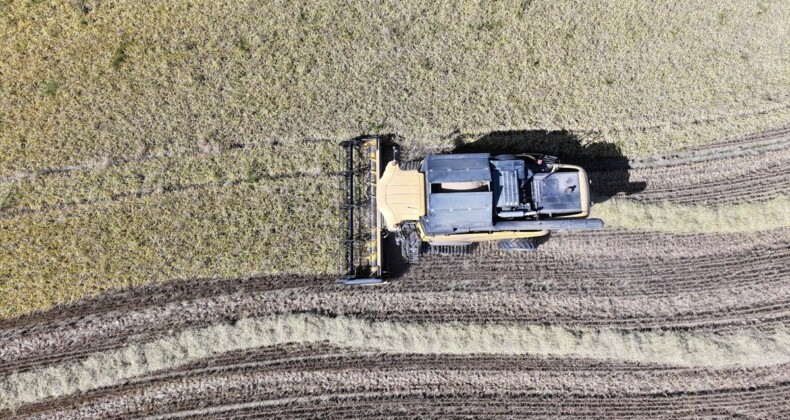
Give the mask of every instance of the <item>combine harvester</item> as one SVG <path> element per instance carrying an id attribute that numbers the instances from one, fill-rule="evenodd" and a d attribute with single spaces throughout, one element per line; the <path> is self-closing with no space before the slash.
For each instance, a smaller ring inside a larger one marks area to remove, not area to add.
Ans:
<path id="1" fill-rule="evenodd" d="M 343 207 L 347 213 L 347 227 L 345 273 L 340 279 L 345 285 L 383 284 L 390 270 L 384 267 L 396 255 L 385 244 L 399 246 L 401 257 L 411 264 L 418 263 L 422 254 L 464 255 L 474 242 L 497 241 L 501 250 L 530 251 L 536 248 L 533 238 L 544 236 L 552 230 L 586 230 L 603 228 L 602 219 L 588 219 L 591 204 L 588 176 L 582 167 L 559 163 L 555 157 L 537 154 L 505 154 L 492 156 L 488 153 L 427 155 L 422 161 L 398 162 L 397 151 L 394 147 L 382 148 L 378 137 L 366 137 L 342 142 L 346 155 L 346 201 Z M 355 209 L 369 208 L 369 237 L 358 239 Z M 363 177 L 370 187 L 361 188 L 354 180 L 361 175 L 354 162 L 366 156 L 370 165 Z M 359 206 L 354 189 L 369 190 L 370 206 Z M 357 250 L 360 243 L 364 244 L 363 250 Z"/>

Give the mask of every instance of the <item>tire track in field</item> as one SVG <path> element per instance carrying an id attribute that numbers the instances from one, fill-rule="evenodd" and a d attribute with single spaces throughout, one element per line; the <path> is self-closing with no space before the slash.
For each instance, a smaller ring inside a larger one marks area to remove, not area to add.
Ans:
<path id="1" fill-rule="evenodd" d="M 786 148 L 765 154 L 757 155 L 752 154 L 733 158 L 729 157 L 710 161 L 696 162 L 678 166 L 654 167 L 632 169 L 628 170 L 630 183 L 645 183 L 646 189 L 632 194 L 621 193 L 629 188 L 619 171 L 591 171 L 590 176 L 593 181 L 592 190 L 595 195 L 607 197 L 613 196 L 620 197 L 626 196 L 630 199 L 647 203 L 667 202 L 682 205 L 704 204 L 721 205 L 747 201 L 751 202 L 766 201 L 787 193 L 790 188 L 790 173 L 786 169 L 790 162 L 790 139 Z"/>
<path id="2" fill-rule="evenodd" d="M 264 276 L 241 279 L 204 279 L 189 281 L 176 281 L 123 289 L 83 299 L 75 303 L 15 318 L 3 320 L 0 324 L 0 373 L 41 366 L 66 360 L 81 359 L 94 352 L 121 348 L 128 344 L 148 341 L 170 334 L 178 328 L 201 327 L 217 322 L 231 322 L 245 316 L 247 308 L 241 309 L 221 306 L 228 297 L 259 293 L 269 293 L 279 290 L 297 289 L 327 283 L 328 278 L 311 276 Z M 193 313 L 187 306 L 198 310 Z"/>
<path id="3" fill-rule="evenodd" d="M 585 359 L 505 355 L 437 355 L 373 353 L 324 345 L 288 345 L 255 349 L 225 355 L 134 379 L 126 383 L 22 406 L 16 414 L 33 418 L 44 418 L 57 412 L 62 418 L 90 418 L 97 415 L 120 417 L 132 415 L 214 415 L 245 408 L 269 408 L 280 413 L 298 410 L 302 414 L 338 414 L 337 410 L 326 412 L 322 402 L 335 401 L 342 411 L 362 402 L 361 410 L 371 410 L 364 402 L 402 400 L 421 405 L 444 396 L 450 406 L 467 401 L 481 403 L 492 398 L 518 398 L 526 407 L 547 400 L 565 399 L 586 410 L 603 401 L 629 401 L 635 413 L 678 405 L 680 410 L 700 409 L 730 410 L 736 402 L 740 408 L 755 410 L 768 403 L 771 410 L 779 406 L 773 404 L 788 394 L 789 370 L 782 367 L 705 369 L 672 367 L 653 364 L 623 363 Z"/>
<path id="4" fill-rule="evenodd" d="M 111 161 L 107 161 L 103 159 L 60 167 L 46 168 L 33 172 L 27 172 L 12 176 L 8 176 L 4 178 L 0 178 L 0 185 L 13 183 L 25 179 L 36 177 L 42 177 L 62 175 L 80 171 L 87 171 L 106 168 L 110 165 L 138 164 L 154 160 L 168 158 L 180 158 L 198 156 L 204 155 L 205 156 L 215 155 L 223 151 L 209 147 L 203 147 L 197 146 L 193 148 L 183 148 L 155 153 L 144 153 L 140 156 L 127 159 L 115 159 Z M 231 144 L 227 150 L 248 149 L 275 147 L 283 144 L 276 140 L 271 141 L 236 143 Z M 298 143 L 317 144 L 326 143 L 335 141 L 324 139 L 302 139 Z"/>
<path id="5" fill-rule="evenodd" d="M 233 296 L 169 306 L 94 322 L 93 326 L 74 319 L 74 326 L 53 332 L 19 336 L 11 333 L 6 340 L 1 373 L 26 371 L 55 363 L 82 360 L 94 352 L 119 349 L 125 346 L 157 339 L 187 328 L 204 328 L 219 322 L 233 322 L 245 316 L 264 316 L 281 313 L 319 313 L 334 316 L 345 314 L 367 319 L 425 323 L 445 321 L 490 322 L 521 322 L 598 328 L 610 326 L 624 330 L 638 330 L 717 331 L 722 333 L 743 327 L 767 330 L 780 326 L 790 318 L 786 291 L 769 296 L 775 303 L 769 304 L 759 300 L 765 296 L 743 298 L 739 291 L 732 292 L 725 298 L 693 295 L 680 302 L 669 299 L 634 299 L 619 301 L 607 299 L 578 298 L 524 297 L 501 293 L 435 292 L 389 294 L 377 296 L 373 293 L 350 294 L 342 293 L 314 293 L 308 290 L 293 290 L 303 298 L 287 293 L 268 293 L 264 295 Z M 181 308 L 184 314 L 171 314 Z"/>
<path id="6" fill-rule="evenodd" d="M 737 366 L 744 368 L 779 365 L 790 362 L 790 334 L 785 326 L 777 326 L 771 332 L 745 328 L 714 334 L 702 331 L 674 332 L 621 331 L 609 328 L 591 329 L 541 326 L 508 322 L 500 324 L 450 323 L 434 323 L 420 324 L 364 321 L 346 317 L 326 317 L 285 315 L 255 319 L 245 319 L 234 325 L 218 324 L 206 328 L 181 331 L 172 336 L 114 351 L 95 353 L 84 361 L 52 365 L 46 368 L 0 377 L 0 388 L 4 397 L 3 404 L 9 408 L 109 386 L 113 386 L 143 375 L 162 376 L 159 371 L 180 367 L 194 361 L 231 351 L 292 342 L 309 343 L 328 341 L 332 345 L 398 353 L 475 355 L 480 354 L 545 355 L 612 360 L 616 362 L 659 363 L 685 367 L 726 368 Z M 219 375 L 204 368 L 199 370 L 214 381 Z M 304 370 L 287 374 L 295 378 L 304 378 Z M 69 378 L 68 383 L 59 383 L 57 378 Z M 251 367 L 248 361 L 242 368 Z M 354 380 L 339 383 L 358 383 Z"/>
<path id="7" fill-rule="evenodd" d="M 419 265 L 412 266 L 403 281 L 395 283 L 404 290 L 464 290 L 473 291 L 500 290 L 543 291 L 605 296 L 649 295 L 654 296 L 678 296 L 682 293 L 749 285 L 787 283 L 790 276 L 790 229 L 786 228 L 751 234 L 687 234 L 683 235 L 646 232 L 613 231 L 609 230 L 553 234 L 532 253 L 516 253 L 497 249 L 495 244 L 481 244 L 465 258 L 426 256 Z M 452 272 L 451 267 L 462 267 L 462 273 Z"/>
<path id="8" fill-rule="evenodd" d="M 614 196 L 627 196 L 631 199 L 647 203 L 666 202 L 689 205 L 702 203 L 725 204 L 746 201 L 767 201 L 780 195 L 790 187 L 790 174 L 784 169 L 790 161 L 790 125 L 775 129 L 730 139 L 704 146 L 668 154 L 618 161 L 603 160 L 590 162 L 587 166 L 591 178 L 593 195 L 599 200 Z M 642 185 L 637 190 L 634 185 Z"/>
<path id="9" fill-rule="evenodd" d="M 16 413 L 29 414 L 41 411 L 64 410 L 80 402 L 95 401 L 109 397 L 117 398 L 126 394 L 142 392 L 154 385 L 200 377 L 210 377 L 215 374 L 262 373 L 288 373 L 323 371 L 333 372 L 348 369 L 389 370 L 419 372 L 425 370 L 468 370 L 494 372 L 550 372 L 554 371 L 595 372 L 614 370 L 625 372 L 638 372 L 648 370 L 679 371 L 684 368 L 668 366 L 587 359 L 573 359 L 549 357 L 498 355 L 449 355 L 393 354 L 332 346 L 327 344 L 287 344 L 239 351 L 207 358 L 176 368 L 159 371 L 152 375 L 137 377 L 117 386 L 103 388 L 80 395 L 62 398 L 29 405 Z"/>
<path id="10" fill-rule="evenodd" d="M 513 287 L 509 290 L 476 290 L 436 281 L 427 282 L 428 287 L 413 287 L 407 279 L 383 288 L 345 289 L 334 285 L 331 278 L 314 278 L 317 284 L 295 283 L 286 288 L 269 288 L 252 285 L 222 292 L 208 286 L 202 289 L 198 281 L 182 283 L 205 292 L 185 300 L 157 301 L 120 311 L 105 309 L 86 317 L 84 309 L 98 306 L 84 304 L 61 313 L 29 319 L 16 326 L 7 326 L 0 335 L 0 359 L 3 372 L 29 369 L 60 361 L 80 359 L 92 352 L 112 349 L 165 336 L 179 329 L 204 327 L 217 322 L 233 322 L 244 317 L 291 313 L 346 314 L 373 320 L 397 320 L 406 322 L 459 321 L 507 321 L 596 326 L 612 325 L 622 329 L 704 329 L 724 331 L 744 325 L 767 328 L 787 320 L 790 313 L 790 287 L 781 280 L 766 283 L 762 286 L 730 287 L 710 291 L 686 292 L 665 296 L 635 295 L 618 297 L 562 292 L 526 291 Z M 107 295 L 107 304 L 125 306 L 120 293 L 115 299 Z M 144 289 L 153 296 L 162 296 L 154 285 Z M 488 279 L 483 278 L 476 281 L 487 286 Z"/>
<path id="11" fill-rule="evenodd" d="M 705 145 L 692 147 L 676 152 L 653 156 L 631 159 L 628 164 L 633 168 L 664 167 L 735 157 L 747 154 L 786 150 L 790 139 L 790 124 L 773 129 L 734 137 Z"/>
<path id="12" fill-rule="evenodd" d="M 517 392 L 498 394 L 484 391 L 443 393 L 419 391 L 366 394 L 331 394 L 324 396 L 255 401 L 235 404 L 217 404 L 210 407 L 176 412 L 154 417 L 158 419 L 211 417 L 219 419 L 257 418 L 261 416 L 356 418 L 361 414 L 366 418 L 386 418 L 415 415 L 426 418 L 468 417 L 481 418 L 592 418 L 652 418 L 656 417 L 681 418 L 713 417 L 718 418 L 785 418 L 788 414 L 784 403 L 789 393 L 787 383 L 774 386 L 707 392 L 696 394 L 633 395 L 626 397 L 575 395 L 562 392 L 551 394 Z"/>
<path id="13" fill-rule="evenodd" d="M 160 337 L 175 329 L 194 328 L 255 316 L 283 313 L 351 314 L 368 319 L 413 321 L 500 320 L 581 325 L 613 325 L 627 329 L 652 328 L 725 330 L 740 325 L 769 325 L 789 319 L 790 294 L 787 229 L 758 235 L 644 235 L 626 232 L 596 232 L 556 235 L 537 252 L 519 256 L 520 260 L 492 247 L 482 247 L 463 260 L 434 257 L 415 267 L 404 277 L 380 288 L 343 289 L 329 276 L 307 277 L 275 276 L 233 280 L 200 280 L 164 283 L 110 293 L 40 313 L 4 321 L 0 326 L 0 365 L 3 371 L 28 369 L 64 360 L 78 359 L 93 351 L 105 350 Z M 462 276 L 456 273 L 458 266 L 464 269 Z"/>

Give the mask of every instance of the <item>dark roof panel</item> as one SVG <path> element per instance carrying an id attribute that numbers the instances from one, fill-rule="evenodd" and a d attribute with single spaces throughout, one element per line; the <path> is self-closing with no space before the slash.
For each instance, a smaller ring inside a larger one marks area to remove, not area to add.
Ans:
<path id="1" fill-rule="evenodd" d="M 490 162 L 493 169 L 493 183 L 494 199 L 498 208 L 504 208 L 515 207 L 520 204 L 521 194 L 520 196 L 521 183 L 526 177 L 526 172 L 525 165 L 523 160 L 513 160 L 499 161 L 495 160 Z"/>
<path id="2" fill-rule="evenodd" d="M 428 155 L 424 160 L 422 170 L 426 175 L 427 184 L 457 182 L 491 182 L 491 171 L 489 165 L 489 159 L 490 155 L 486 153 L 478 154 L 436 155 Z"/>
<path id="3" fill-rule="evenodd" d="M 453 232 L 453 228 L 463 230 L 485 228 L 493 225 L 493 192 L 456 192 L 452 193 L 440 193 L 430 194 L 427 213 L 423 220 L 426 229 L 432 233 L 444 233 Z"/>

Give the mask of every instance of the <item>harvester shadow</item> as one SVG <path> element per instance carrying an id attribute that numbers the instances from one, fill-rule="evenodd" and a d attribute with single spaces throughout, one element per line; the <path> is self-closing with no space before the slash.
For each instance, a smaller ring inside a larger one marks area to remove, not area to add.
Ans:
<path id="1" fill-rule="evenodd" d="M 523 131 L 508 131 L 492 132 L 474 141 L 464 143 L 464 137 L 460 136 L 455 139 L 455 146 L 451 153 L 471 153 L 484 152 L 494 154 L 536 153 L 558 156 L 560 163 L 579 165 L 588 172 L 591 182 L 592 199 L 596 203 L 601 203 L 617 195 L 629 195 L 641 192 L 647 187 L 646 182 L 630 182 L 630 168 L 628 157 L 624 156 L 615 144 L 600 142 L 584 144 L 580 138 L 566 131 L 525 130 Z"/>

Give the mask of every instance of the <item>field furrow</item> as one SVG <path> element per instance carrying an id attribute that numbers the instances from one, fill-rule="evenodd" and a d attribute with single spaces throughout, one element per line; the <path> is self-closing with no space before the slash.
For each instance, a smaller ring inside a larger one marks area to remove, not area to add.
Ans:
<path id="1" fill-rule="evenodd" d="M 706 203 L 718 205 L 746 201 L 762 201 L 779 196 L 790 186 L 790 177 L 785 169 L 790 162 L 790 140 L 785 149 L 761 155 L 752 155 L 733 157 L 678 166 L 640 169 L 629 169 L 627 182 L 623 180 L 622 171 L 591 170 L 590 176 L 593 181 L 592 190 L 598 197 L 626 196 L 630 199 L 651 203 L 666 202 L 677 204 L 695 204 Z M 628 194 L 630 183 L 643 183 L 647 186 L 641 191 Z"/>
<path id="2" fill-rule="evenodd" d="M 708 405 L 708 410 L 725 411 L 736 404 L 743 410 L 775 410 L 790 379 L 786 368 L 734 368 L 713 370 L 598 361 L 589 359 L 496 355 L 433 355 L 368 353 L 327 346 L 289 346 L 250 350 L 183 366 L 148 377 L 139 377 L 124 384 L 22 406 L 16 413 L 23 416 L 44 417 L 57 413 L 61 418 L 86 417 L 110 413 L 115 417 L 134 415 L 208 415 L 248 408 L 281 410 L 288 413 L 293 408 L 304 414 L 323 414 L 322 402 L 334 401 L 341 412 L 364 401 L 390 401 L 394 399 L 426 405 L 447 398 L 438 408 L 462 404 L 454 398 L 475 400 L 479 398 L 516 398 L 525 406 L 547 400 L 567 401 L 569 408 L 592 410 L 593 404 L 614 399 L 624 402 L 634 414 L 646 414 L 648 410 L 667 410 L 667 414 Z M 227 390 L 220 395 L 214 389 Z"/>
<path id="3" fill-rule="evenodd" d="M 628 232 L 597 232 L 555 235 L 537 253 L 519 254 L 518 261 L 491 246 L 482 246 L 462 260 L 435 256 L 414 267 L 402 278 L 382 288 L 348 290 L 335 285 L 332 277 L 265 277 L 242 280 L 196 280 L 168 283 L 106 294 L 64 307 L 5 321 L 0 339 L 0 355 L 6 372 L 84 357 L 88 352 L 111 349 L 165 335 L 174 329 L 203 326 L 244 317 L 293 312 L 349 314 L 372 319 L 394 319 L 416 321 L 446 320 L 511 320 L 589 325 L 616 325 L 622 328 L 703 328 L 723 330 L 746 323 L 771 323 L 787 321 L 790 298 L 787 230 L 749 235 L 696 235 L 640 234 Z M 464 274 L 448 276 L 451 267 L 461 267 Z"/>

